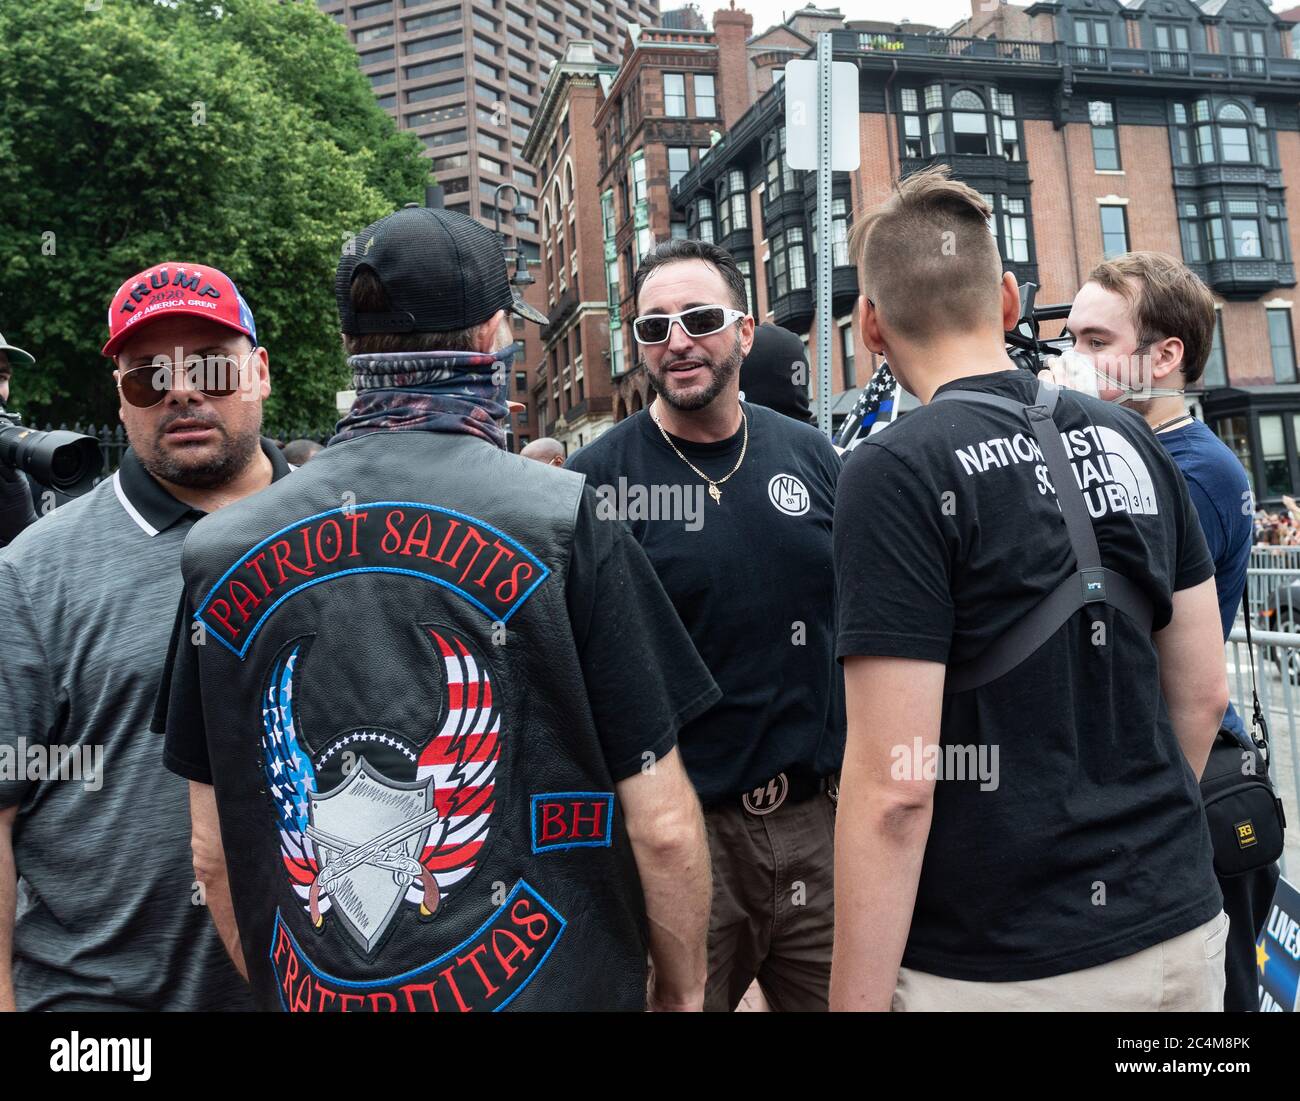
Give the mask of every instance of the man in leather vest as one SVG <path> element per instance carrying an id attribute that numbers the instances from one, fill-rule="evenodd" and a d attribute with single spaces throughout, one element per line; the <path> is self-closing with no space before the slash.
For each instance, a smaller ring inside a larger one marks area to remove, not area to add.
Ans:
<path id="1" fill-rule="evenodd" d="M 282 486 L 196 527 L 183 556 L 187 603 L 175 633 L 165 712 L 167 766 L 191 780 L 195 861 L 208 894 L 230 892 L 236 926 L 225 935 L 262 1008 L 348 1012 L 701 1008 L 710 876 L 700 808 L 676 752 L 676 733 L 719 695 L 640 548 L 621 526 L 595 522 L 595 496 L 581 477 L 504 451 L 505 396 L 514 347 L 506 313 L 546 321 L 511 292 L 499 239 L 464 214 L 410 207 L 369 226 L 347 248 L 335 286 L 357 399 L 329 446 Z M 647 951 L 655 974 L 647 996 Z"/>

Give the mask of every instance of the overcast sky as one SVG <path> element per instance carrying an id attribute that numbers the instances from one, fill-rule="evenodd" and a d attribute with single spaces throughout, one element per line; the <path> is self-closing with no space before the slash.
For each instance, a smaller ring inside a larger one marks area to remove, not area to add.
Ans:
<path id="1" fill-rule="evenodd" d="M 971 9 L 970 0 L 846 0 L 842 0 L 838 5 L 830 0 L 823 0 L 817 7 L 838 8 L 848 19 L 866 19 L 894 21 L 904 16 L 914 22 L 946 28 L 968 15 Z M 754 34 L 784 21 L 786 13 L 792 13 L 802 6 L 794 0 L 737 0 L 736 5 L 754 15 Z M 713 11 L 729 6 L 727 0 L 696 0 L 707 24 L 711 25 Z M 1295 0 L 1286 0 L 1269 5 L 1277 12 L 1294 6 Z M 660 0 L 660 10 L 669 10 L 678 5 L 675 0 Z"/>

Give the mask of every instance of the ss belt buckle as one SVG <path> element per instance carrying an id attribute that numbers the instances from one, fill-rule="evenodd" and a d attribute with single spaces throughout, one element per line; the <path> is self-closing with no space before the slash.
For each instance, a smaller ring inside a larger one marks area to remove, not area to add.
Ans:
<path id="1" fill-rule="evenodd" d="M 789 787 L 786 775 L 782 772 L 762 786 L 742 795 L 742 804 L 745 810 L 752 815 L 761 816 L 771 813 L 782 805 L 788 793 Z"/>

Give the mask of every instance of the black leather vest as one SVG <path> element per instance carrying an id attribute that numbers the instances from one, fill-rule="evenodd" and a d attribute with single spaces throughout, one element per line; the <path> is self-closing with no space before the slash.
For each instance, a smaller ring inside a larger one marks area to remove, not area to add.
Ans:
<path id="1" fill-rule="evenodd" d="M 204 720 L 234 904 L 252 987 L 260 1007 L 300 1011 L 435 1011 L 644 1008 L 646 975 L 643 900 L 632 854 L 592 718 L 566 604 L 566 578 L 583 477 L 512 456 L 472 437 L 413 431 L 373 433 L 326 449 L 290 477 L 197 523 L 184 548 L 184 577 L 199 628 Z"/>

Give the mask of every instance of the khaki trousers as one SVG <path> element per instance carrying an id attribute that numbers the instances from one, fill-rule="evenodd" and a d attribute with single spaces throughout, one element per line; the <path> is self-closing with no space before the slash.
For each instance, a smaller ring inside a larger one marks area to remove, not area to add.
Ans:
<path id="1" fill-rule="evenodd" d="M 1036 1011 L 1223 1012 L 1225 979 L 1225 950 L 1229 926 L 1227 914 L 1221 914 L 1191 931 L 1131 955 L 1092 968 L 1036 980 L 997 983 L 956 980 L 901 967 L 892 1005 L 894 1012 L 937 1011 Z"/>

